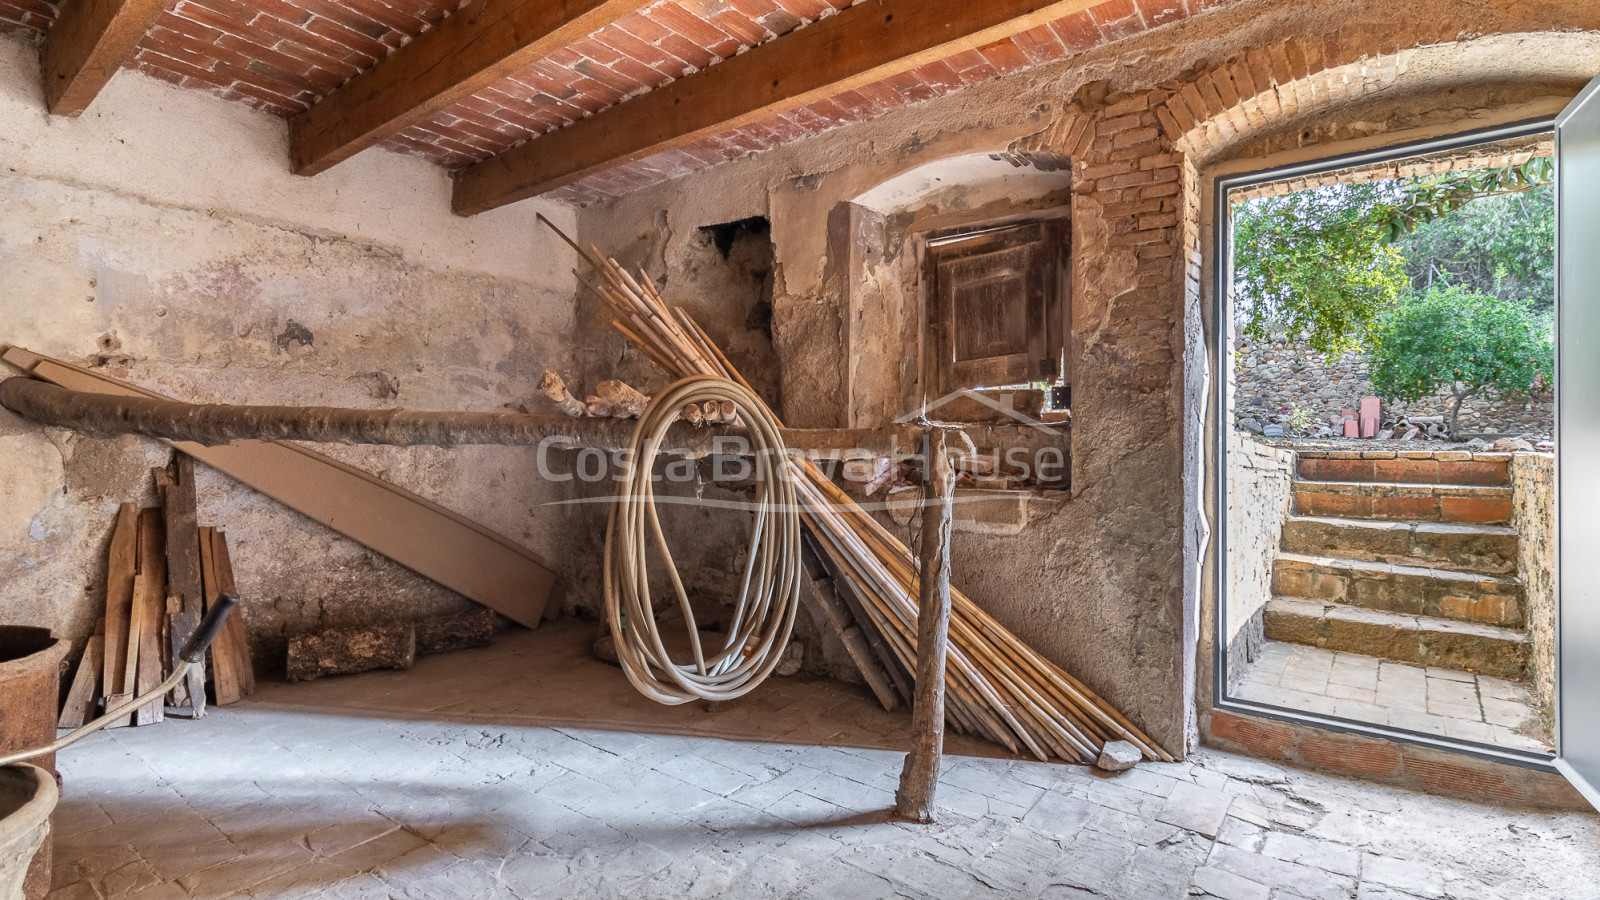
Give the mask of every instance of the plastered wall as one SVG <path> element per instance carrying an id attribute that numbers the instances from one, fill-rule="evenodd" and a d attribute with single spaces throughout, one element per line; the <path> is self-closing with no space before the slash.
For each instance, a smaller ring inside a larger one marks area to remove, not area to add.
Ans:
<path id="1" fill-rule="evenodd" d="M 39 94 L 36 48 L 11 36 L 0 41 L 0 338 L 190 401 L 491 410 L 530 399 L 542 369 L 567 364 L 573 320 L 572 255 L 533 220 L 539 211 L 571 227 L 570 210 L 536 202 L 469 220 L 450 215 L 448 176 L 420 161 L 375 150 L 310 180 L 286 172 L 286 125 L 271 116 L 126 72 L 77 120 L 46 117 Z M 0 621 L 47 625 L 80 640 L 98 616 L 109 527 L 119 501 L 154 502 L 148 469 L 169 458 L 164 444 L 139 438 L 98 439 L 32 424 L 0 410 Z M 197 478 L 201 521 L 227 530 L 244 602 L 244 616 L 264 663 L 280 662 L 284 636 L 293 630 L 463 610 L 467 601 L 202 466 Z M 533 549 L 581 591 L 592 573 L 573 566 L 565 517 L 540 505 L 572 489 L 540 481 L 527 448 L 319 448 L 466 515 Z"/>

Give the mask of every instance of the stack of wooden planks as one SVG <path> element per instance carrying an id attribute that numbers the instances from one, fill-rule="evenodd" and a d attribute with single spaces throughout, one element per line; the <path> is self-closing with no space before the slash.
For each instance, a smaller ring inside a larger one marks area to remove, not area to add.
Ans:
<path id="1" fill-rule="evenodd" d="M 1017 753 L 1025 749 L 1038 758 L 1094 763 L 1107 742 L 1122 740 L 1135 744 L 1148 760 L 1172 761 L 1170 755 L 1092 691 L 1027 646 L 953 587 L 949 630 L 946 717 L 952 729 L 990 739 Z M 905 545 L 805 458 L 789 456 L 803 508 L 802 516 L 841 594 L 850 597 L 859 626 L 869 633 L 868 647 L 884 650 L 880 658 L 890 674 L 916 672 L 918 609 L 917 561 Z M 596 277 L 575 273 L 613 312 L 612 326 L 674 378 L 711 374 L 748 386 L 699 325 L 682 308 L 670 309 L 646 274 L 637 279 L 594 247 L 585 249 L 567 240 L 592 268 Z M 862 670 L 887 707 L 890 703 L 882 676 Z"/>
<path id="2" fill-rule="evenodd" d="M 87 644 L 62 707 L 58 726 L 75 729 L 104 710 L 155 688 L 170 674 L 174 648 L 180 647 L 221 592 L 234 590 L 233 573 L 223 532 L 197 525 L 192 460 L 180 453 L 172 468 L 153 470 L 163 506 L 140 509 L 133 502 L 120 505 L 113 525 L 107 560 L 104 615 Z M 238 616 L 232 616 L 209 650 L 213 700 L 221 706 L 254 692 L 254 675 L 244 628 Z M 163 720 L 169 702 L 196 717 L 204 715 L 206 700 L 204 670 L 195 678 L 179 685 L 170 697 L 153 701 L 110 727 L 153 724 Z"/>

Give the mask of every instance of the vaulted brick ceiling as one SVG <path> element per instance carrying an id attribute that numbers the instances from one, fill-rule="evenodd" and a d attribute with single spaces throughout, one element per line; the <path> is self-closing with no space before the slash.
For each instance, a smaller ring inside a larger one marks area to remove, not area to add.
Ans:
<path id="1" fill-rule="evenodd" d="M 385 140 L 382 145 L 457 170 L 791 32 L 852 5 L 851 0 L 663 0 L 626 15 Z M 244 102 L 286 118 L 301 112 L 462 6 L 452 0 L 177 0 L 146 33 L 128 64 L 149 75 Z M 669 150 L 593 173 L 546 195 L 570 202 L 586 202 L 623 194 L 647 185 L 1062 58 L 1224 5 L 1232 0 L 1109 0 L 1008 38 Z M 0 0 L 0 28 L 45 34 L 56 17 L 58 4 L 47 0 Z"/>

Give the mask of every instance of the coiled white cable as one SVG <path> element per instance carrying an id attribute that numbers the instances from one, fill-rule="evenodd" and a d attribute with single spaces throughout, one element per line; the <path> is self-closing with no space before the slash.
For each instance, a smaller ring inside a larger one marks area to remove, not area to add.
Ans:
<path id="1" fill-rule="evenodd" d="M 664 704 L 675 705 L 698 699 L 721 701 L 740 697 L 759 685 L 783 659 L 796 616 L 800 571 L 800 519 L 796 491 L 778 423 L 762 400 L 741 384 L 717 377 L 700 375 L 682 379 L 657 395 L 641 415 L 632 437 L 630 465 L 611 511 L 606 538 L 603 589 L 608 619 L 621 666 L 632 684 L 644 695 Z M 662 440 L 686 403 L 731 400 L 748 432 L 756 482 L 755 516 L 740 594 L 724 646 L 707 656 L 702 646 L 690 602 L 672 560 L 656 510 L 652 473 Z M 687 627 L 694 660 L 675 663 L 664 648 L 653 613 L 649 585 L 648 547 L 652 542 L 666 568 Z"/>

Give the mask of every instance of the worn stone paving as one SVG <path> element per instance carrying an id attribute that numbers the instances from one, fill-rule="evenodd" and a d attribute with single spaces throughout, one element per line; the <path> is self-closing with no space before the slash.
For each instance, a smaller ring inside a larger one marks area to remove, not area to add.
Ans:
<path id="1" fill-rule="evenodd" d="M 1418 666 L 1302 645 L 1267 640 L 1256 660 L 1249 664 L 1231 693 L 1242 699 L 1512 749 L 1549 753 L 1554 750 L 1531 688 L 1525 684 L 1454 669 Z"/>
<path id="2" fill-rule="evenodd" d="M 863 691 L 829 681 L 775 678 L 754 695 L 719 709 L 656 706 L 633 693 L 617 670 L 588 657 L 592 625 L 562 623 L 505 637 L 494 648 L 422 660 L 414 670 L 264 687 L 254 698 L 204 718 L 100 734 L 62 755 L 66 794 L 59 812 L 55 898 L 400 898 L 992 897 L 1271 900 L 1351 900 L 1593 898 L 1600 883 L 1600 818 L 1520 812 L 1363 785 L 1204 749 L 1179 764 L 1146 764 L 1111 778 L 1082 767 L 1009 758 L 974 740 L 952 738 L 940 789 L 938 825 L 920 826 L 886 821 L 907 731 L 906 716 L 882 712 Z"/>

